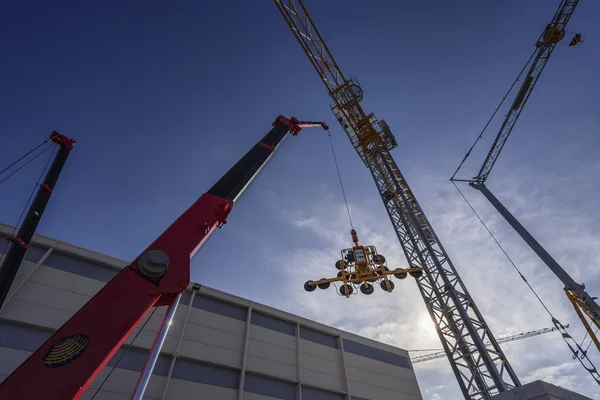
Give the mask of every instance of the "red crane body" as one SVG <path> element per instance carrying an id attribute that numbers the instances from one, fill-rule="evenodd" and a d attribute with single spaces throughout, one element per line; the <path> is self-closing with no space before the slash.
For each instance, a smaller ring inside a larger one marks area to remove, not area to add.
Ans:
<path id="1" fill-rule="evenodd" d="M 279 116 L 273 124 L 274 128 L 259 142 L 226 174 L 207 192 L 194 203 L 166 230 L 135 259 L 109 282 L 59 329 L 0 385 L 0 399 L 36 400 L 43 398 L 49 400 L 78 399 L 152 307 L 171 305 L 177 296 L 187 288 L 190 282 L 190 261 L 193 256 L 217 228 L 226 223 L 226 219 L 235 201 L 268 161 L 283 138 L 289 133 L 295 135 L 304 127 L 319 126 L 328 129 L 324 123 L 304 122 Z"/>

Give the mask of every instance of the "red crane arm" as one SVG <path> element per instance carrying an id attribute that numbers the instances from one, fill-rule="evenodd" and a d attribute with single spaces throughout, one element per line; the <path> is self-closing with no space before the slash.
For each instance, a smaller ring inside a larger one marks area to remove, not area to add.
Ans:
<path id="1" fill-rule="evenodd" d="M 302 123 L 293 118 L 289 119 L 279 117 L 273 124 L 274 128 L 228 171 L 208 192 L 204 194 L 128 266 L 119 273 L 67 322 L 57 331 L 0 385 L 0 399 L 38 400 L 42 398 L 50 400 L 76 399 L 80 397 L 138 324 L 152 307 L 170 305 L 178 295 L 188 287 L 190 280 L 190 259 L 217 228 L 226 223 L 226 219 L 236 200 L 269 160 L 277 147 L 288 133 L 296 134 L 305 126 L 326 125 L 319 123 Z"/>

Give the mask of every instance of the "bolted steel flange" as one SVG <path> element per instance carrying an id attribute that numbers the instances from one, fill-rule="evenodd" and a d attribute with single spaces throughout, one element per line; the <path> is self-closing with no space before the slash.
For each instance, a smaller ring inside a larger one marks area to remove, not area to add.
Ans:
<path id="1" fill-rule="evenodd" d="M 152 278 L 156 278 L 161 277 L 167 273 L 169 265 L 169 259 L 167 255 L 163 252 L 159 250 L 150 250 L 140 256 L 137 262 L 139 270 L 146 276 Z"/>

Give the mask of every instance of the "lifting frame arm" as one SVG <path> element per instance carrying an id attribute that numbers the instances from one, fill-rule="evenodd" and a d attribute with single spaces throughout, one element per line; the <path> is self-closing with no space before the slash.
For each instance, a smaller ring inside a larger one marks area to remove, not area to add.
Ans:
<path id="1" fill-rule="evenodd" d="M 274 128 L 259 142 L 250 149 L 209 191 L 203 195 L 133 261 L 119 273 L 59 329 L 0 385 L 0 399 L 11 399 L 36 400 L 42 398 L 52 400 L 77 399 L 82 395 L 94 379 L 152 307 L 171 305 L 188 286 L 190 281 L 190 260 L 216 229 L 226 223 L 226 219 L 235 202 L 270 159 L 287 134 L 297 135 L 303 127 L 321 126 L 328 129 L 324 123 L 305 122 L 279 116 L 273 124 Z"/>

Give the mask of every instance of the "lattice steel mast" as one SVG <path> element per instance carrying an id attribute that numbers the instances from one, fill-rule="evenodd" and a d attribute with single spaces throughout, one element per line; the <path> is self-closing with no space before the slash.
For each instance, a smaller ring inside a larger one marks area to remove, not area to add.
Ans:
<path id="1" fill-rule="evenodd" d="M 334 103 L 332 109 L 361 159 L 370 170 L 409 264 L 423 268 L 425 274 L 417 281 L 421 293 L 463 394 L 468 399 L 489 399 L 492 395 L 521 384 L 470 295 L 396 164 L 389 151 L 398 145 L 388 126 L 383 120 L 377 121 L 373 113 L 367 115 L 359 104 L 364 94 L 355 78 L 346 79 L 337 65 L 301 1 L 287 0 L 275 0 L 275 3 L 327 89 Z"/>
<path id="2" fill-rule="evenodd" d="M 563 0 L 555 14 L 551 22 L 545 29 L 536 43 L 537 53 L 533 61 L 518 93 L 506 117 L 479 172 L 473 180 L 475 182 L 484 183 L 491 171 L 512 130 L 550 57 L 557 44 L 565 36 L 565 28 L 572 15 L 579 0 Z"/>

